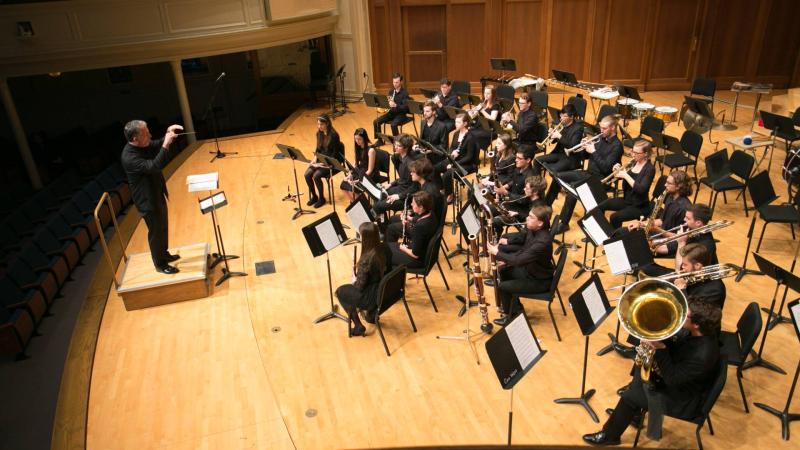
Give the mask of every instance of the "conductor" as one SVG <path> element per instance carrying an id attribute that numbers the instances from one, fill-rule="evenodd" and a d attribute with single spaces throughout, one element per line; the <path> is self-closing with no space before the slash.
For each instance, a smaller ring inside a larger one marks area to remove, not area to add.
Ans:
<path id="1" fill-rule="evenodd" d="M 180 125 L 171 125 L 162 139 L 153 141 L 145 121 L 133 120 L 124 125 L 124 134 L 127 141 L 121 156 L 121 164 L 127 175 L 134 202 L 148 227 L 148 241 L 153 262 L 157 271 L 166 274 L 178 273 L 179 269 L 168 264 L 179 259 L 181 256 L 168 253 L 168 216 L 166 200 L 168 196 L 165 180 L 161 172 L 169 160 L 168 149 L 177 132 L 183 129 Z"/>

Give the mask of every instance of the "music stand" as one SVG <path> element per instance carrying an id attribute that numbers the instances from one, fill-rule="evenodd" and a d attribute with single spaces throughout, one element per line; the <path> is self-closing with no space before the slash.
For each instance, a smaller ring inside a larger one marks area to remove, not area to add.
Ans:
<path id="1" fill-rule="evenodd" d="M 643 100 L 638 91 L 636 87 L 631 86 L 627 85 L 616 85 L 616 88 L 620 95 L 620 96 L 640 101 L 644 101 Z"/>
<path id="2" fill-rule="evenodd" d="M 344 71 L 346 65 L 343 64 L 337 71 L 332 82 L 333 88 L 333 94 L 331 104 L 331 117 L 335 118 L 352 111 L 350 111 L 345 98 L 344 79 L 346 75 Z M 340 97 L 341 103 L 341 111 L 337 107 L 336 102 L 337 90 Z M 338 82 L 338 88 L 337 85 L 337 80 Z"/>
<path id="3" fill-rule="evenodd" d="M 755 402 L 754 405 L 781 419 L 782 436 L 783 440 L 789 440 L 790 434 L 790 430 L 789 426 L 792 421 L 800 420 L 800 414 L 789 412 L 790 405 L 793 397 L 800 373 L 800 360 L 798 363 L 795 373 L 784 409 L 781 411 L 762 403 Z M 790 315 L 792 319 L 798 339 L 800 340 L 800 298 L 789 303 L 788 307 Z"/>
<path id="4" fill-rule="evenodd" d="M 594 422 L 599 424 L 599 418 L 587 401 L 596 393 L 595 389 L 586 390 L 586 379 L 590 336 L 604 321 L 613 310 L 609 303 L 601 282 L 597 274 L 592 274 L 589 280 L 580 287 L 570 296 L 569 301 L 574 314 L 585 340 L 581 389 L 580 397 L 573 398 L 560 398 L 553 401 L 559 404 L 577 404 L 583 406 Z"/>
<path id="5" fill-rule="evenodd" d="M 485 349 L 502 388 L 510 391 L 507 440 L 507 445 L 511 446 L 513 415 L 513 390 L 515 386 L 532 368 L 544 355 L 547 351 L 542 349 L 531 326 L 523 311 L 485 342 Z"/>
<path id="6" fill-rule="evenodd" d="M 417 101 L 413 100 L 408 100 L 406 104 L 409 108 L 409 112 L 414 115 L 423 115 L 423 111 L 424 103 L 422 102 Z"/>
<path id="7" fill-rule="evenodd" d="M 450 120 L 455 120 L 456 116 L 463 113 L 466 114 L 466 111 L 463 109 L 458 107 L 448 106 L 444 106 L 442 109 L 446 112 Z"/>
<path id="8" fill-rule="evenodd" d="M 215 285 L 218 286 L 232 276 L 246 276 L 247 274 L 243 272 L 231 272 L 227 260 L 239 258 L 235 255 L 227 255 L 225 249 L 220 226 L 216 216 L 216 210 L 227 205 L 227 199 L 223 190 L 204 198 L 199 198 L 198 202 L 200 209 L 203 214 L 211 213 L 212 220 L 218 252 L 211 255 L 213 260 L 209 266 L 210 269 L 214 267 L 221 262 L 225 265 L 222 269 L 222 275 Z"/>
<path id="9" fill-rule="evenodd" d="M 769 323 L 773 320 L 774 310 L 776 303 L 778 291 L 781 285 L 785 285 L 796 292 L 800 292 L 800 278 L 771 262 L 756 252 L 752 253 L 761 272 L 775 280 L 776 284 L 768 313 L 768 318 L 757 353 L 751 350 L 752 359 L 743 363 L 742 367 L 742 371 L 757 366 L 763 367 L 781 374 L 786 375 L 785 371 L 775 364 L 768 361 L 763 358 L 763 352 L 768 334 L 770 330 Z"/>
<path id="10" fill-rule="evenodd" d="M 387 97 L 376 93 L 363 93 L 365 104 L 370 107 L 377 108 L 381 108 L 390 109 Z"/>
<path id="11" fill-rule="evenodd" d="M 303 154 L 300 150 L 294 147 L 278 143 L 276 145 L 283 155 L 292 159 L 293 172 L 296 188 L 296 192 L 293 196 L 290 192 L 282 199 L 285 201 L 295 199 L 298 205 L 294 209 L 295 212 L 292 217 L 293 221 L 303 214 L 314 214 L 316 211 L 304 210 L 301 205 L 299 187 L 296 170 L 296 165 L 295 161 L 299 160 L 306 163 L 310 162 Z"/>
<path id="12" fill-rule="evenodd" d="M 346 208 L 345 212 L 354 230 L 356 230 L 356 237 L 349 239 L 343 243 L 344 246 L 360 243 L 360 236 L 358 232 L 362 224 L 372 222 L 375 220 L 371 213 L 371 209 L 364 198 L 360 196 L 354 200 Z"/>
<path id="13" fill-rule="evenodd" d="M 585 272 L 588 273 L 603 273 L 603 270 L 595 268 L 596 252 L 598 248 L 614 234 L 613 226 L 606 219 L 602 210 L 595 208 L 590 211 L 577 221 L 579 226 L 586 236 L 586 242 L 592 244 L 593 250 L 592 266 L 590 268 L 587 263 L 588 251 L 588 245 L 584 247 L 584 254 L 582 263 L 575 261 L 572 262 L 579 267 L 578 271 L 573 275 L 573 279 L 576 279 Z"/>
<path id="14" fill-rule="evenodd" d="M 440 91 L 432 89 L 420 88 L 420 92 L 424 97 L 428 99 L 431 99 L 440 93 L 438 92 Z"/>
<path id="15" fill-rule="evenodd" d="M 791 319 L 782 315 L 789 288 L 788 286 L 785 286 L 781 301 L 777 311 L 774 315 L 772 321 L 768 322 L 767 326 L 771 330 L 776 326 L 781 323 L 791 323 Z M 798 255 L 800 255 L 800 244 L 797 245 L 794 256 L 790 269 L 788 271 L 789 273 L 793 273 L 797 263 Z M 762 307 L 761 310 L 766 313 L 768 313 L 768 309 Z"/>
<path id="16" fill-rule="evenodd" d="M 364 176 L 360 182 L 361 186 L 364 187 L 365 191 L 369 195 L 375 200 L 378 201 L 382 199 L 384 192 L 380 186 L 373 183 L 368 177 Z"/>
<path id="17" fill-rule="evenodd" d="M 714 129 L 724 129 L 718 127 L 719 122 L 715 121 L 715 117 L 712 111 L 711 111 L 707 102 L 703 100 L 689 96 L 684 96 L 684 102 L 688 109 L 708 120 L 711 125 L 708 130 L 709 139 L 709 143 L 718 145 L 719 141 L 713 141 L 711 137 L 711 131 Z M 724 119 L 724 111 L 723 113 L 723 121 Z"/>
<path id="18" fill-rule="evenodd" d="M 608 198 L 604 185 L 600 179 L 594 176 L 592 176 L 584 182 L 575 187 L 575 191 L 586 213 L 591 211 Z"/>
<path id="19" fill-rule="evenodd" d="M 492 69 L 502 71 L 511 71 L 513 72 L 517 70 L 516 63 L 514 59 L 508 58 L 490 58 L 490 62 Z"/>
<path id="20" fill-rule="evenodd" d="M 326 259 L 329 287 L 330 310 L 326 313 L 314 320 L 314 325 L 333 318 L 337 318 L 349 323 L 348 319 L 337 312 L 337 306 L 334 302 L 333 297 L 332 278 L 330 265 L 329 252 L 343 243 L 347 238 L 337 213 L 331 213 L 302 228 L 302 232 L 311 251 L 314 258 L 325 253 Z"/>
<path id="21" fill-rule="evenodd" d="M 618 237 L 612 237 L 603 243 L 604 252 L 606 256 L 609 269 L 614 275 L 627 274 L 632 273 L 645 265 L 653 263 L 653 256 L 649 248 L 648 242 L 643 229 L 637 229 Z M 614 350 L 619 352 L 627 347 L 619 343 L 620 322 L 618 321 L 614 334 L 608 333 L 611 342 L 596 353 L 599 357 Z"/>

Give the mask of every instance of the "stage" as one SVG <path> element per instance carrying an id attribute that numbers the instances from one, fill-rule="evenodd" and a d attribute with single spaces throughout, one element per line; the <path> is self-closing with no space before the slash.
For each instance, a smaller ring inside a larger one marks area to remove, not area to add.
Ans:
<path id="1" fill-rule="evenodd" d="M 292 145 L 311 155 L 317 118 L 322 109 L 304 111 L 281 133 L 256 134 L 221 140 L 220 149 L 239 153 L 210 163 L 213 142 L 200 146 L 168 179 L 170 248 L 207 241 L 216 252 L 210 219 L 198 211 L 196 194 L 186 192 L 186 175 L 217 171 L 229 203 L 217 213 L 227 252 L 241 257 L 230 262 L 230 270 L 247 272 L 249 276 L 231 278 L 205 298 L 129 311 L 115 292 L 110 293 L 101 324 L 91 379 L 86 437 L 88 449 L 240 449 L 291 448 L 303 449 L 505 444 L 510 393 L 501 389 L 484 349 L 485 335 L 474 338 L 480 365 L 465 342 L 436 340 L 435 335 L 460 335 L 467 320 L 456 316 L 461 305 L 454 297 L 467 293 L 462 256 L 455 257 L 449 270 L 443 255 L 439 258 L 452 290 L 447 291 L 435 268 L 428 281 L 440 312 L 434 313 L 421 280 L 407 280 L 407 299 L 419 332 L 413 333 L 403 308 L 398 305 L 383 316 L 382 322 L 392 356 L 387 358 L 373 325 L 365 337 L 348 338 L 345 321 L 311 322 L 330 308 L 325 257 L 312 258 L 300 229 L 333 210 L 330 204 L 292 221 L 294 203 L 280 200 L 295 188 L 290 159 L 274 159 L 277 143 Z M 525 301 L 525 308 L 546 355 L 514 389 L 514 444 L 582 445 L 581 435 L 600 429 L 579 406 L 554 404 L 553 399 L 580 395 L 583 338 L 568 304 L 566 317 L 552 305 L 563 341 L 558 343 L 544 303 Z M 702 432 L 706 448 L 791 448 L 780 436 L 779 422 L 757 408 L 745 415 L 733 368 L 712 416 L 716 436 Z M 590 402 L 603 423 L 606 409 L 617 404 L 616 389 L 628 382 L 631 362 L 612 353 L 598 358 L 594 353 L 609 342 L 606 333 L 615 331 L 616 317 L 612 317 L 591 337 L 587 387 L 598 390 Z M 767 307 L 775 284 L 767 277 L 748 275 L 738 284 L 728 277 L 723 329 L 732 331 L 746 305 L 754 300 Z M 733 219 L 736 224 L 717 233 L 719 261 L 741 264 L 749 221 L 734 193 L 725 204 L 719 199 L 714 219 Z M 743 383 L 749 400 L 783 406 L 791 379 L 757 367 L 746 372 Z M 764 356 L 791 372 L 797 361 L 797 340 L 790 325 L 780 325 L 770 332 Z M 787 225 L 770 224 L 760 253 L 788 268 L 796 244 Z M 352 162 L 354 128 L 370 128 L 376 113 L 359 103 L 334 122 Z M 644 447 L 695 447 L 694 426 L 667 418 L 663 440 L 656 443 L 642 436 Z M 353 246 L 330 251 L 334 288 L 351 280 Z M 573 280 L 574 264 L 583 257 L 583 248 L 570 254 L 559 289 L 564 301 L 588 276 Z M 649 103 L 680 107 L 681 92 L 647 92 Z M 147 252 L 146 227 L 140 222 L 126 250 L 130 254 Z M 779 176 L 784 149 L 776 149 L 771 169 L 775 191 L 785 199 L 785 187 Z M 345 196 L 338 190 L 341 174 L 333 180 L 337 211 L 345 224 Z M 583 237 L 575 221 L 584 210 L 578 206 L 565 242 L 569 244 Z M 750 123 L 740 122 L 738 132 L 712 131 L 715 140 L 744 135 Z M 274 260 L 275 273 L 256 276 L 255 263 Z M 296 165 L 304 209 L 308 191 L 302 176 L 305 164 Z M 698 173 L 714 148 L 706 135 Z M 469 328 L 479 333 L 479 311 L 472 309 Z M 606 288 L 623 280 L 607 273 L 601 277 Z M 497 318 L 492 290 L 487 288 L 491 319 Z M 458 239 L 446 226 L 444 235 L 452 250 Z M 665 132 L 679 138 L 684 129 L 672 123 Z M 622 437 L 624 445 L 632 445 L 635 430 L 631 427 Z M 704 186 L 697 201 L 706 202 L 711 192 Z M 561 95 L 550 95 L 551 105 L 560 107 Z M 628 126 L 632 135 L 638 134 L 638 120 Z M 560 211 L 563 195 L 556 201 L 555 212 Z M 219 265 L 212 272 L 214 280 L 220 276 Z"/>

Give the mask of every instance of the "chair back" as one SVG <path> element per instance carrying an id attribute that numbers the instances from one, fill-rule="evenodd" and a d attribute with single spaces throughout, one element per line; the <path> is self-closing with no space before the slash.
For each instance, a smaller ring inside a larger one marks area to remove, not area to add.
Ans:
<path id="1" fill-rule="evenodd" d="M 703 419 L 707 417 L 723 390 L 727 379 L 727 357 L 724 355 L 720 355 L 716 377 L 702 404 L 700 412 Z"/>
<path id="2" fill-rule="evenodd" d="M 538 110 L 542 110 L 547 108 L 549 99 L 548 97 L 548 93 L 544 91 L 533 91 L 528 93 L 529 96 L 532 103 L 532 107 Z"/>
<path id="3" fill-rule="evenodd" d="M 462 93 L 469 94 L 470 90 L 470 85 L 468 81 L 460 80 L 452 80 L 452 90 L 456 93 Z"/>
<path id="4" fill-rule="evenodd" d="M 587 106 L 587 100 L 581 97 L 573 96 L 568 99 L 567 104 L 571 104 L 575 106 L 578 117 L 582 119 L 585 117 Z"/>
<path id="5" fill-rule="evenodd" d="M 605 116 L 610 115 L 615 115 L 620 113 L 617 107 L 612 105 L 607 104 L 603 104 L 600 108 L 596 119 L 598 124 Z"/>
<path id="6" fill-rule="evenodd" d="M 753 202 L 755 209 L 759 209 L 764 206 L 768 205 L 772 202 L 777 199 L 776 195 L 769 176 L 769 172 L 765 170 L 750 178 L 747 188 Z"/>
<path id="7" fill-rule="evenodd" d="M 405 293 L 406 273 L 406 267 L 401 265 L 393 269 L 382 278 L 378 286 L 377 295 L 378 295 L 377 302 L 378 308 L 377 313 L 380 315 L 387 310 L 403 297 Z"/>
<path id="8" fill-rule="evenodd" d="M 437 223 L 437 230 L 442 230 L 445 222 L 448 208 L 448 205 L 443 196 L 439 194 L 438 198 L 434 198 L 434 209 L 436 213 Z"/>
<path id="9" fill-rule="evenodd" d="M 691 130 L 687 130 L 682 134 L 680 142 L 681 146 L 686 153 L 691 156 L 696 160 L 698 157 L 702 147 L 703 141 L 703 136 Z"/>
<path id="10" fill-rule="evenodd" d="M 640 135 L 646 135 L 652 137 L 651 131 L 654 131 L 660 133 L 662 133 L 664 129 L 664 122 L 660 119 L 653 116 L 646 116 L 642 121 L 640 131 Z"/>
<path id="11" fill-rule="evenodd" d="M 754 164 L 754 157 L 742 150 L 736 150 L 732 153 L 729 164 L 731 172 L 740 178 L 745 181 L 749 180 L 750 175 Z"/>
<path id="12" fill-rule="evenodd" d="M 741 354 L 742 361 L 745 361 L 761 332 L 763 321 L 760 310 L 760 305 L 756 302 L 750 302 L 737 323 L 737 333 L 740 343 Z"/>
<path id="13" fill-rule="evenodd" d="M 713 79 L 696 78 L 693 82 L 692 87 L 690 93 L 693 95 L 700 95 L 708 97 L 712 97 L 715 95 L 716 87 L 716 81 Z"/>
<path id="14" fill-rule="evenodd" d="M 427 246 L 424 262 L 425 273 L 424 274 L 426 277 L 436 263 L 438 259 L 441 245 L 442 233 L 442 229 L 439 229 L 434 235 L 429 243 L 428 248 Z"/>
<path id="15" fill-rule="evenodd" d="M 557 289 L 564 269 L 568 253 L 567 249 L 563 249 L 560 253 L 559 256 L 551 285 L 549 292 L 549 297 L 550 299 L 554 298 Z"/>
<path id="16" fill-rule="evenodd" d="M 558 195 L 558 190 L 560 186 L 557 181 L 552 180 L 546 192 L 545 197 L 545 201 L 548 206 L 552 206 L 554 202 Z"/>
<path id="17" fill-rule="evenodd" d="M 548 127 L 546 123 L 541 121 L 537 123 L 536 133 L 536 137 L 538 143 L 545 139 L 548 133 Z M 538 151 L 538 148 L 534 150 Z"/>
<path id="18" fill-rule="evenodd" d="M 515 96 L 515 89 L 511 86 L 507 84 L 500 84 L 496 86 L 496 93 L 498 98 L 504 99 L 508 99 L 513 101 Z"/>
<path id="19" fill-rule="evenodd" d="M 710 155 L 705 158 L 705 163 L 707 175 L 707 179 L 710 184 L 729 175 L 731 171 L 728 158 L 727 149 L 722 149 Z"/>
<path id="20" fill-rule="evenodd" d="M 385 179 L 388 180 L 390 171 L 390 154 L 386 151 L 381 149 L 375 148 L 375 155 L 376 157 L 375 162 L 375 166 L 379 174 L 385 174 Z"/>
<path id="21" fill-rule="evenodd" d="M 655 186 L 652 193 L 652 199 L 656 199 L 664 192 L 667 178 L 668 178 L 668 175 L 661 175 L 656 182 Z"/>
<path id="22" fill-rule="evenodd" d="M 661 135 L 663 144 L 663 148 L 667 149 L 672 153 L 678 155 L 683 155 L 683 148 L 679 140 L 675 137 L 668 135 L 664 134 Z"/>
<path id="23" fill-rule="evenodd" d="M 792 116 L 792 120 L 795 126 L 796 126 L 800 127 L 800 107 L 798 107 L 794 112 Z"/>

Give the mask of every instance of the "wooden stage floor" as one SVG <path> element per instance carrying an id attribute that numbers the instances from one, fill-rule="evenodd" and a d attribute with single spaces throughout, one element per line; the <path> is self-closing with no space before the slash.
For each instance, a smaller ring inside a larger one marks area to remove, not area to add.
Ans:
<path id="1" fill-rule="evenodd" d="M 305 150 L 313 148 L 316 117 L 322 110 L 306 110 L 281 134 L 252 135 L 220 141 L 222 149 L 240 154 L 209 163 L 211 144 L 202 145 L 170 179 L 170 246 L 214 241 L 209 217 L 199 214 L 196 196 L 186 192 L 185 176 L 217 170 L 230 204 L 218 212 L 227 251 L 242 258 L 231 261 L 231 270 L 245 270 L 249 276 L 229 279 L 208 298 L 129 312 L 113 292 L 104 313 L 92 374 L 87 437 L 88 449 L 240 449 L 293 448 L 304 449 L 505 443 L 510 393 L 501 390 L 484 350 L 485 335 L 475 339 L 480 366 L 464 342 L 440 341 L 434 336 L 460 334 L 465 324 L 454 296 L 466 292 L 461 256 L 454 259 L 452 271 L 440 258 L 452 290 L 448 291 L 434 270 L 429 281 L 440 311 L 434 314 L 421 282 L 408 279 L 408 299 L 419 333 L 413 333 L 401 306 L 385 314 L 384 328 L 392 356 L 387 358 L 373 327 L 366 338 L 348 338 L 343 321 L 329 321 L 316 325 L 311 322 L 329 309 L 325 257 L 313 258 L 299 230 L 333 208 L 328 204 L 316 213 L 291 221 L 293 204 L 280 200 L 294 184 L 290 161 L 273 159 L 277 143 L 291 144 Z M 600 429 L 578 405 L 556 405 L 552 399 L 579 395 L 584 340 L 569 308 L 566 317 L 553 305 L 563 342 L 557 341 L 544 304 L 526 302 L 526 310 L 547 354 L 514 390 L 514 444 L 582 444 L 580 435 Z M 729 370 L 727 385 L 712 414 L 716 436 L 702 432 L 707 448 L 791 448 L 780 438 L 779 420 L 752 406 L 749 416 L 743 410 L 734 370 Z M 609 342 L 605 334 L 614 330 L 616 319 L 607 320 L 590 341 L 587 387 L 598 389 L 590 403 L 604 421 L 604 409 L 617 403 L 616 389 L 629 381 L 630 362 L 612 354 L 597 358 L 594 353 Z M 717 233 L 720 262 L 742 263 L 749 220 L 732 194 L 727 205 L 720 198 L 715 219 L 734 219 L 734 225 Z M 746 305 L 754 300 L 767 307 L 774 287 L 769 278 L 749 275 L 738 284 L 729 278 L 723 328 L 731 331 Z M 783 408 L 792 378 L 759 368 L 745 371 L 744 385 L 749 399 Z M 792 373 L 798 360 L 798 340 L 790 325 L 781 325 L 770 333 L 764 356 Z M 794 251 L 789 226 L 769 225 L 762 254 L 788 268 Z M 646 447 L 695 447 L 694 427 L 668 418 L 661 442 L 643 441 Z M 357 126 L 370 129 L 374 112 L 357 103 L 350 113 L 334 121 L 352 159 L 352 133 Z M 345 246 L 331 252 L 334 287 L 350 281 L 353 249 Z M 573 261 L 582 258 L 583 249 L 570 254 L 560 288 L 564 301 L 586 278 L 572 279 Z M 683 92 L 647 92 L 650 104 L 679 106 Z M 778 177 L 785 150 L 777 149 L 772 164 L 772 182 L 785 201 L 785 186 Z M 128 253 L 147 252 L 145 225 L 140 223 L 128 247 Z M 277 273 L 255 276 L 255 262 L 274 261 Z M 742 121 L 738 132 L 713 132 L 715 139 L 742 135 L 750 124 Z M 336 188 L 337 207 L 344 221 L 345 196 Z M 574 224 L 565 239 L 570 243 L 583 236 Z M 622 277 L 602 275 L 605 286 L 622 283 Z M 679 137 L 683 129 L 671 123 L 666 132 Z M 471 328 L 478 331 L 478 310 L 472 310 Z M 632 445 L 634 429 L 623 435 L 623 444 Z M 701 159 L 714 150 L 707 137 Z M 444 234 L 452 249 L 457 238 L 448 231 Z M 710 192 L 705 188 L 698 199 L 706 202 Z M 560 95 L 551 95 L 551 103 L 561 105 Z M 630 131 L 637 132 L 638 122 L 631 123 Z M 297 164 L 300 178 L 305 167 Z M 746 109 L 738 117 L 750 116 Z"/>

